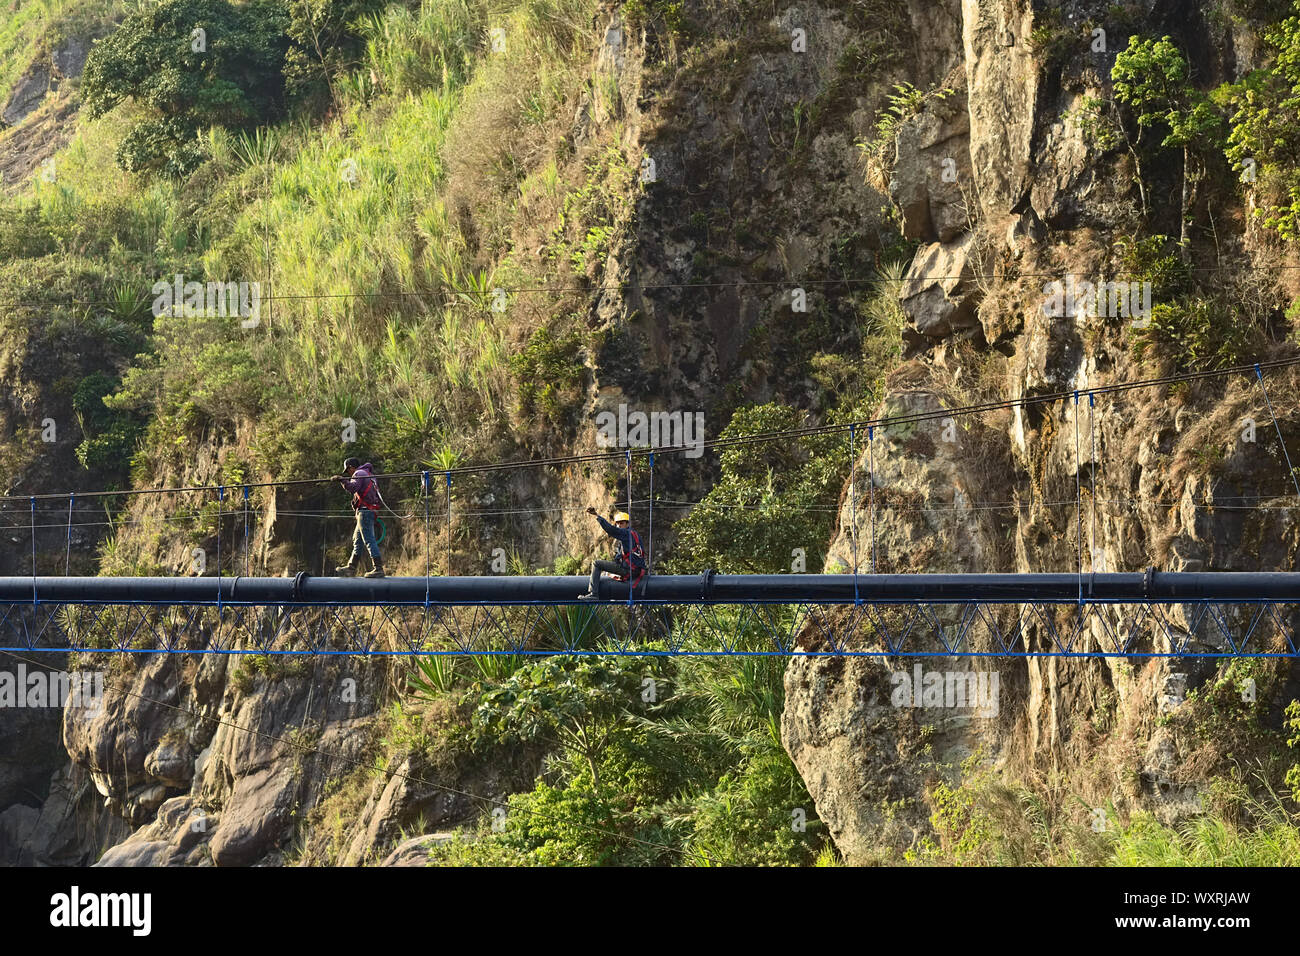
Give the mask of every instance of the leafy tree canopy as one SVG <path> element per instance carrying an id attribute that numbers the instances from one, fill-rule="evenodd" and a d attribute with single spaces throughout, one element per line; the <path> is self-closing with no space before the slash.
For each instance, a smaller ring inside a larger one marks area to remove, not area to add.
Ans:
<path id="1" fill-rule="evenodd" d="M 332 96 L 331 77 L 354 66 L 360 51 L 360 24 L 367 18 L 380 14 L 385 6 L 385 0 L 288 0 L 288 35 L 292 43 L 286 57 L 284 73 L 288 90 L 291 95 L 310 100 L 328 91 Z"/>
<path id="2" fill-rule="evenodd" d="M 1300 114 L 1300 0 L 1293 7 L 1296 13 L 1265 32 L 1265 45 L 1272 55 L 1271 64 L 1217 90 L 1215 97 L 1231 111 L 1229 135 L 1225 152 L 1230 162 L 1260 185 L 1256 195 L 1257 211 L 1266 226 L 1288 239 L 1300 238 Z"/>
<path id="3" fill-rule="evenodd" d="M 164 0 L 158 6 L 139 10 L 126 18 L 117 32 L 96 44 L 86 64 L 82 90 L 91 118 L 100 116 L 129 100 L 146 108 L 146 116 L 133 126 L 117 150 L 117 162 L 128 171 L 151 170 L 174 176 L 188 175 L 203 159 L 197 135 L 206 127 L 247 128 L 278 116 L 284 105 L 283 65 L 288 45 L 288 19 L 282 4 L 269 0 L 256 0 L 240 7 L 224 0 Z"/>
<path id="4" fill-rule="evenodd" d="M 575 756 L 586 761 L 595 787 L 600 788 L 600 757 L 620 734 L 629 731 L 625 718 L 641 700 L 641 664 L 625 659 L 577 658 L 555 656 L 521 668 L 502 684 L 482 694 L 473 718 L 476 730 L 503 739 L 529 740 L 552 734 Z"/>
<path id="5" fill-rule="evenodd" d="M 1169 131 L 1161 145 L 1169 147 L 1203 146 L 1216 141 L 1222 132 L 1223 116 L 1209 97 L 1193 88 L 1190 82 L 1190 69 L 1186 60 L 1168 35 L 1159 40 L 1131 38 L 1128 47 L 1117 55 L 1112 74 L 1116 99 L 1135 108 L 1138 127 L 1165 126 Z"/>

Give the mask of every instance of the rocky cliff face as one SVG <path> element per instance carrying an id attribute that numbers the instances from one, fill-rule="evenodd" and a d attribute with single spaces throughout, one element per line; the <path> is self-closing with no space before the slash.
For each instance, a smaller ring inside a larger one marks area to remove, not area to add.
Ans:
<path id="1" fill-rule="evenodd" d="M 52 311 L 66 315 L 63 303 L 100 294 L 92 280 L 78 269 L 43 268 L 38 272 L 23 263 L 5 267 L 29 275 L 32 299 L 7 312 L 0 330 L 0 469 L 5 494 L 17 497 L 0 505 L 0 576 L 31 574 L 34 554 L 40 574 L 93 574 L 96 548 L 104 527 L 84 518 L 85 505 L 73 527 L 56 527 L 67 515 L 67 502 L 40 501 L 35 508 L 21 497 L 67 490 L 79 492 L 102 486 L 103 476 L 82 469 L 74 452 L 84 437 L 73 402 L 77 383 L 93 373 L 111 371 L 121 351 L 95 340 L 89 330 L 66 321 L 50 321 Z M 82 859 L 86 844 L 123 835 L 130 829 L 97 813 L 81 814 L 73 809 L 87 806 L 88 778 L 83 769 L 70 765 L 60 743 L 61 713 L 55 708 L 5 708 L 0 713 L 0 860 L 18 860 L 22 845 L 40 844 L 50 861 L 71 862 Z M 13 679 L 21 665 L 29 671 L 68 668 L 70 655 L 41 655 L 39 659 L 0 654 L 0 669 Z M 9 623 L 4 644 L 16 636 L 14 621 Z"/>
<path id="2" fill-rule="evenodd" d="M 858 143 L 867 136 L 902 59 L 896 34 L 916 40 L 906 7 L 896 3 L 874 13 L 855 3 L 827 3 L 743 17 L 726 8 L 693 11 L 689 53 L 662 31 L 628 27 L 622 58 L 594 50 L 593 68 L 618 94 L 583 98 L 567 143 L 576 149 L 615 128 L 629 169 L 654 159 L 654 181 L 634 184 L 599 276 L 607 288 L 626 281 L 628 290 L 592 296 L 589 323 L 607 333 L 582 419 L 620 406 L 704 412 L 706 437 L 716 435 L 738 402 L 780 400 L 807 406 L 821 401 L 816 386 L 801 375 L 807 336 L 832 349 L 853 343 L 858 306 L 838 289 L 809 286 L 808 313 L 791 312 L 791 294 L 804 278 L 838 275 L 851 282 L 892 242 L 884 191 L 864 181 Z M 464 777 L 475 794 L 505 792 L 529 784 L 536 757 L 503 752 L 488 766 L 430 767 L 373 739 L 383 734 L 385 706 L 404 669 L 376 663 L 355 676 L 369 690 L 346 708 L 337 699 L 342 673 L 276 669 L 235 680 L 236 660 L 196 664 L 157 661 L 116 673 L 105 714 L 88 722 L 69 712 L 63 733 L 78 798 L 45 803 L 40 830 L 26 805 L 0 814 L 0 832 L 9 833 L 10 858 L 55 862 L 56 833 L 82 832 L 77 861 L 235 864 L 282 861 L 300 833 L 296 860 L 362 863 L 386 855 L 401 827 L 432 830 L 483 811 L 448 798 L 436 785 Z M 553 512 L 555 501 L 594 501 L 627 493 L 602 473 L 578 470 L 524 476 L 516 485 L 457 490 L 458 509 L 509 501 L 514 508 L 542 508 L 541 519 L 525 519 L 517 540 L 526 559 L 539 563 L 597 547 L 591 523 Z M 316 566 L 320 545 L 279 497 L 261 506 L 248 556 L 240 539 L 235 556 L 274 574 Z M 317 750 L 386 758 L 399 773 L 372 784 L 361 775 L 347 784 L 350 819 L 331 823 L 310 816 L 327 795 L 318 781 L 355 773 L 285 747 L 288 735 Z M 159 484 L 207 484 L 215 481 L 223 460 L 248 445 L 253 423 L 231 436 L 206 440 Z M 660 462 L 656 486 L 665 497 L 700 497 L 711 479 L 706 467 L 672 456 Z M 192 543 L 168 533 L 141 551 L 164 570 L 187 574 Z M 389 573 L 423 573 L 424 538 L 399 532 L 389 552 Z M 481 526 L 457 537 L 453 559 L 459 570 L 479 570 L 493 529 Z M 162 501 L 142 501 L 131 512 L 146 525 L 162 517 Z M 951 69 L 953 56 L 938 43 L 926 55 L 934 72 Z M 669 528 L 656 522 L 656 554 L 670 543 Z M 931 14 L 955 24 L 945 11 L 919 12 L 923 34 Z M 797 30 L 808 42 L 798 52 L 791 46 Z M 143 541 L 128 534 L 123 545 L 136 550 Z M 578 440 L 588 450 L 589 429 Z"/>
<path id="3" fill-rule="evenodd" d="M 0 813 L 0 847 L 7 862 L 23 865 L 280 865 L 287 861 L 354 865 L 381 862 L 405 829 L 430 832 L 468 820 L 485 811 L 477 795 L 502 796 L 527 785 L 537 770 L 537 756 L 505 749 L 489 762 L 443 753 L 435 760 L 417 746 L 393 746 L 393 725 L 385 703 L 395 696 L 388 682 L 403 669 L 386 661 L 339 658 L 284 660 L 252 656 L 150 657 L 142 665 L 85 655 L 76 663 L 82 670 L 108 669 L 102 708 L 65 708 L 62 741 L 69 763 L 55 773 L 46 799 L 38 809 L 19 802 Z M 424 713 L 425 729 L 436 730 L 438 714 Z M 318 809 L 329 801 L 329 816 Z"/>
<path id="4" fill-rule="evenodd" d="M 1112 268 L 1117 244 L 1142 222 L 1129 155 L 1095 146 L 1075 118 L 1088 97 L 1106 94 L 1114 52 L 1094 55 L 1082 26 L 1120 9 L 1100 2 L 1047 6 L 1027 0 L 901 0 L 897 2 L 800 4 L 737 18 L 732 11 L 700 11 L 695 30 L 714 39 L 682 54 L 663 36 L 628 30 L 623 62 L 604 62 L 620 95 L 578 108 L 569 144 L 620 123 L 628 166 L 653 158 L 658 178 L 632 190 L 603 267 L 606 290 L 591 296 L 588 324 L 608 332 L 583 417 L 621 404 L 705 411 L 710 438 L 738 403 L 778 399 L 814 409 L 823 397 L 795 360 L 807 337 L 846 351 L 860 318 L 848 290 L 898 237 L 884 207 L 892 205 L 902 237 L 919 244 L 901 288 L 907 362 L 890 374 L 878 415 L 909 415 L 982 400 L 1093 387 L 1153 374 L 1133 349 L 1123 319 L 1052 319 L 1041 311 L 1045 278 Z M 435 762 L 418 748 L 392 744 L 388 709 L 402 669 L 382 662 L 157 658 L 138 664 L 111 663 L 104 713 L 65 712 L 61 732 L 69 761 L 21 779 L 0 767 L 1 793 L 38 790 L 0 814 L 0 862 L 125 864 L 413 863 L 438 829 L 483 812 L 455 793 L 500 794 L 529 784 L 537 755 L 502 751 L 492 762 Z M 1240 511 L 1242 499 L 1278 505 L 1289 489 L 1257 386 L 1237 381 L 1106 397 L 1092 407 L 1064 403 L 881 429 L 854 467 L 855 495 L 844 493 L 826 567 L 907 571 L 1072 570 L 1078 565 L 1082 514 L 1085 569 L 1292 568 L 1300 527 L 1288 509 Z M 1205 682 L 1212 669 L 1179 662 L 986 661 L 974 668 L 997 674 L 997 708 L 934 712 L 896 705 L 897 673 L 911 664 L 884 660 L 796 658 L 787 671 L 783 738 L 839 848 L 850 862 L 890 861 L 930 832 L 931 793 L 972 755 L 1010 782 L 1054 769 L 1088 806 L 1151 807 L 1167 820 L 1196 812 L 1218 757 L 1177 717 L 1186 691 Z M 1239 74 L 1253 50 L 1250 33 L 1181 20 L 1184 4 L 1131 4 L 1111 34 L 1205 31 L 1197 66 L 1209 82 Z M 275 509 L 262 513 L 252 562 L 278 574 L 301 566 L 304 529 Z M 604 476 L 574 472 L 525 485 L 477 490 L 528 507 L 604 494 Z M 1218 250 L 1265 269 L 1281 256 L 1229 211 L 1197 209 Z M 863 149 L 896 82 L 926 94 L 900 122 L 883 164 L 863 171 Z M 549 516 L 525 529 L 535 562 L 591 548 L 589 525 Z M 207 484 L 228 449 L 207 442 L 167 484 Z M 696 498 L 710 476 L 668 460 L 658 486 Z M 1300 437 L 1296 382 L 1278 378 L 1274 401 L 1286 437 Z M 398 539 L 389 572 L 422 573 L 424 541 L 416 535 Z M 1045 52 L 1041 27 L 1077 24 L 1074 54 Z M 791 290 L 828 275 L 845 284 L 809 285 L 809 314 L 791 310 Z M 155 558 L 183 573 L 187 550 L 177 538 Z M 1049 647 L 1043 621 L 1021 621 L 1028 647 Z M 1237 424 L 1246 415 L 1261 423 L 1260 442 L 1240 442 Z M 1293 668 L 1266 684 L 1279 697 L 1300 679 Z M 969 660 L 933 658 L 926 669 L 969 671 Z M 1100 647 L 1101 633 L 1084 632 L 1079 647 Z M 803 53 L 791 49 L 796 30 L 809 41 Z"/>
<path id="5" fill-rule="evenodd" d="M 1051 318 L 1042 311 L 1044 284 L 1053 277 L 1114 270 L 1113 243 L 1137 228 L 1140 212 L 1129 159 L 1089 143 L 1075 117 L 1084 98 L 1108 96 L 1113 55 L 1091 51 L 1083 23 L 1107 21 L 1102 5 L 1066 4 L 1058 11 L 1020 0 L 954 0 L 938 5 L 959 21 L 964 64 L 948 98 L 933 97 L 900 128 L 889 187 L 907 234 L 921 240 L 904 296 L 911 361 L 892 376 L 879 415 L 897 415 L 997 398 L 1090 388 L 1169 371 L 1177 357 L 1165 356 L 1163 368 L 1135 359 L 1125 317 Z M 874 536 L 881 571 L 1061 571 L 1088 570 L 1292 569 L 1299 539 L 1286 476 L 1275 442 L 1243 441 L 1243 421 L 1271 422 L 1258 385 L 1241 379 L 1171 390 L 1164 387 L 1017 410 L 882 429 L 874 448 L 874 516 L 867 509 L 868 456 L 859 459 L 856 514 L 845 500 L 830 561 L 848 565 L 855 536 L 861 551 Z M 960 763 L 972 754 L 1008 784 L 1054 770 L 1091 806 L 1152 810 L 1165 821 L 1199 812 L 1218 763 L 1179 715 L 1184 695 L 1214 674 L 1214 664 L 1163 659 L 1099 662 L 934 658 L 927 670 L 997 670 L 1001 705 L 995 718 L 958 710 L 918 710 L 891 703 L 892 677 L 911 663 L 886 659 L 831 660 L 800 658 L 787 670 L 783 737 L 838 845 L 850 862 L 889 861 L 929 833 L 934 785 L 961 778 Z M 1244 71 L 1250 44 L 1227 29 L 1196 24 L 1209 32 L 1194 68 L 1209 83 Z M 1278 263 L 1279 252 L 1220 210 L 1215 241 L 1232 248 L 1245 271 Z M 1156 3 L 1124 27 L 1147 35 L 1192 30 L 1176 20 L 1183 7 Z M 1061 60 L 1034 53 L 1037 26 L 1075 23 L 1072 50 Z M 1296 434 L 1295 378 L 1287 373 L 1268 382 L 1284 435 Z M 1028 648 L 1051 646 L 1042 621 L 1021 620 Z M 1111 646 L 1100 622 L 1080 634 L 1080 650 Z M 1296 668 L 1283 666 L 1273 684 L 1278 702 L 1295 686 Z M 1202 625 L 1196 639 L 1212 644 Z"/>

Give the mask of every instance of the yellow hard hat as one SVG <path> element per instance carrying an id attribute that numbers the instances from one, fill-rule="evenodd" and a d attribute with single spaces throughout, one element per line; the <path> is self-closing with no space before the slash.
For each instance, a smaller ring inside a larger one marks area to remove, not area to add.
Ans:
<path id="1" fill-rule="evenodd" d="M 615 513 L 614 518 L 615 523 L 622 521 L 628 521 L 630 524 L 630 516 L 625 512 L 620 511 Z"/>

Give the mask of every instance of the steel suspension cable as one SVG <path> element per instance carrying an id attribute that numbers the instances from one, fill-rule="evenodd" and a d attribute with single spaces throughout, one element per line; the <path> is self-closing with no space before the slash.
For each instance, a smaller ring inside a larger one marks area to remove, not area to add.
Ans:
<path id="1" fill-rule="evenodd" d="M 489 292 L 476 292 L 463 285 L 443 282 L 425 289 L 401 289 L 378 292 L 345 292 L 327 293 L 289 292 L 260 296 L 259 302 L 268 304 L 268 329 L 270 329 L 274 301 L 378 300 L 401 298 L 431 299 L 437 296 L 478 296 L 486 302 L 495 291 L 510 295 L 540 293 L 618 293 L 635 289 L 640 292 L 663 290 L 768 288 L 788 286 L 788 280 L 779 278 L 700 282 L 672 282 L 641 284 L 626 280 L 589 287 L 578 285 L 542 285 L 498 286 Z M 879 283 L 880 277 L 876 275 L 869 277 L 840 276 L 833 278 L 806 277 L 800 280 L 803 286 L 842 287 L 848 288 Z M 1214 265 L 1192 266 L 1185 271 L 1194 274 L 1228 272 L 1256 274 L 1265 271 L 1257 267 L 1222 263 Z M 1014 279 L 1045 278 L 1059 280 L 1073 277 L 1098 278 L 1093 272 L 1016 272 Z M 966 275 L 926 275 L 915 277 L 914 281 L 927 283 L 966 280 Z M 10 302 L 10 308 L 44 308 L 48 304 L 42 301 L 18 299 Z M 1143 273 L 1119 271 L 1109 275 L 1110 280 L 1143 278 Z M 72 306 L 101 307 L 101 301 L 72 299 L 66 303 Z M 1300 265 L 1279 265 L 1269 267 L 1269 272 L 1300 270 Z M 271 282 L 269 271 L 266 283 L 269 289 Z"/>
<path id="2" fill-rule="evenodd" d="M 874 428 L 869 426 L 868 433 L 869 481 L 869 516 L 871 543 L 871 574 L 877 573 L 877 556 L 875 522 L 874 487 L 874 452 L 873 448 Z"/>
<path id="3" fill-rule="evenodd" d="M 31 548 L 33 595 L 33 605 L 38 604 L 37 583 L 36 548 L 35 503 L 35 497 L 31 497 L 30 502 L 31 526 Z"/>
<path id="4" fill-rule="evenodd" d="M 634 533 L 631 522 L 632 498 L 631 449 L 625 451 L 626 457 L 627 503 L 629 522 L 629 536 L 626 555 L 628 572 L 628 579 L 631 583 L 634 569 L 632 561 L 632 537 Z M 628 606 L 632 605 L 635 588 L 630 585 L 628 595 Z"/>
<path id="5" fill-rule="evenodd" d="M 69 494 L 68 518 L 67 535 L 67 543 L 65 557 L 65 576 L 70 575 L 70 557 L 73 509 L 75 494 Z"/>
<path id="6" fill-rule="evenodd" d="M 1090 567 L 1093 574 L 1097 573 L 1096 510 L 1097 503 L 1096 482 L 1098 465 L 1096 439 L 1095 404 L 1095 397 L 1089 393 L 1091 450 L 1090 485 L 1090 511 L 1091 515 L 1090 548 L 1091 552 Z"/>
<path id="7" fill-rule="evenodd" d="M 422 486 L 424 498 L 424 531 L 426 558 L 426 584 L 425 607 L 429 607 L 429 590 L 431 578 L 430 515 L 429 505 L 430 493 L 430 486 L 429 473 L 426 469 L 422 474 Z"/>
<path id="8" fill-rule="evenodd" d="M 217 572 L 217 633 L 219 639 L 223 616 L 222 609 L 222 571 L 221 548 L 221 528 L 225 487 L 221 485 L 218 489 L 218 509 L 216 527 L 217 542 L 216 546 Z"/>
<path id="9" fill-rule="evenodd" d="M 1076 461 L 1076 533 L 1078 559 L 1078 570 L 1079 604 L 1082 605 L 1082 584 L 1083 550 L 1081 501 L 1081 491 L 1079 427 L 1078 421 L 1079 413 L 1078 403 L 1079 393 L 1074 391 L 1074 430 Z"/>
<path id="10" fill-rule="evenodd" d="M 1260 370 L 1260 365 L 1256 364 L 1254 368 L 1257 380 L 1265 398 L 1267 407 L 1274 424 L 1285 459 L 1289 474 L 1296 489 L 1297 498 L 1300 498 L 1300 480 L 1298 480 L 1293 467 L 1280 429 L 1280 425 L 1273 410 Z"/>
<path id="11" fill-rule="evenodd" d="M 925 412 L 831 425 L 811 426 L 708 441 L 688 446 L 662 446 L 655 450 L 660 454 L 693 451 L 700 448 L 715 450 L 838 432 L 853 425 L 882 426 L 923 422 L 956 415 L 966 415 L 1055 403 L 1078 392 L 1068 390 Z M 1087 390 L 1087 394 L 1101 394 L 1222 377 L 1255 369 L 1274 369 L 1300 365 L 1300 356 L 1241 366 L 1118 383 Z M 448 474 L 478 474 L 522 468 L 555 466 L 613 460 L 617 453 L 593 453 L 567 456 L 466 466 L 448 470 Z M 212 491 L 213 486 L 191 486 L 187 487 L 82 492 L 82 497 L 103 497 Z M 285 487 L 326 483 L 329 478 L 307 478 L 249 483 L 253 487 Z M 375 477 L 381 479 L 418 478 L 420 471 L 394 473 Z M 67 493 L 57 492 L 35 497 L 61 499 Z M 21 496 L 0 496 L 0 500 L 21 500 Z"/>
<path id="12" fill-rule="evenodd" d="M 860 602 L 858 575 L 858 559 L 856 517 L 855 475 L 856 467 L 856 460 L 855 427 L 851 425 L 849 430 L 850 446 L 850 472 L 849 479 L 850 501 L 850 533 L 853 563 L 855 605 Z"/>
<path id="13" fill-rule="evenodd" d="M 652 574 L 653 544 L 654 485 L 654 475 L 655 457 L 652 451 L 648 457 L 649 471 L 649 511 L 646 556 L 646 575 Z"/>

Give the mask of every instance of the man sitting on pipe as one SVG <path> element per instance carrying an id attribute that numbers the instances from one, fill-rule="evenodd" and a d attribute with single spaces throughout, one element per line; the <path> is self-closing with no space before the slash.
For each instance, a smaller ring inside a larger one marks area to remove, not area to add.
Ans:
<path id="1" fill-rule="evenodd" d="M 587 513 L 596 517 L 606 534 L 616 540 L 614 561 L 596 560 L 593 565 L 589 590 L 586 594 L 579 596 L 579 600 L 595 600 L 599 598 L 599 582 L 603 571 L 611 573 L 620 581 L 632 580 L 633 591 L 640 585 L 647 572 L 644 553 L 639 536 L 630 526 L 630 516 L 623 511 L 615 512 L 613 525 L 599 515 L 594 507 L 588 507 Z"/>

